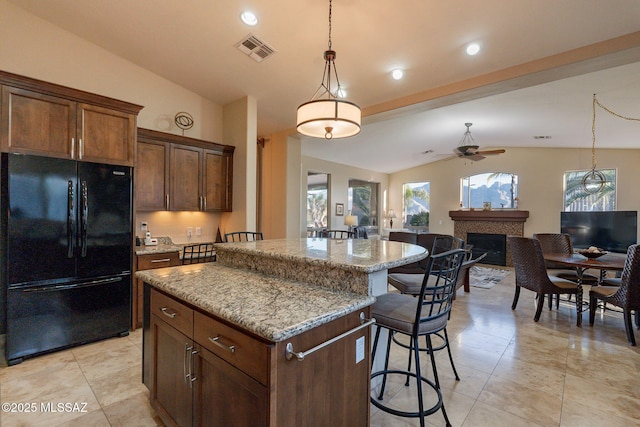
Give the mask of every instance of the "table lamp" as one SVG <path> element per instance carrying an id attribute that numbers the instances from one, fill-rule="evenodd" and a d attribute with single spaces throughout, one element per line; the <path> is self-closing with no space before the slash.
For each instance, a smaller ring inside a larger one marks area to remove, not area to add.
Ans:
<path id="1" fill-rule="evenodd" d="M 345 217 L 344 223 L 349 227 L 349 231 L 353 231 L 352 230 L 353 227 L 358 225 L 358 217 L 350 214 L 346 216 Z"/>
<path id="2" fill-rule="evenodd" d="M 397 217 L 393 209 L 390 209 L 387 216 L 390 220 L 390 228 L 394 227 L 393 226 L 393 219 Z"/>

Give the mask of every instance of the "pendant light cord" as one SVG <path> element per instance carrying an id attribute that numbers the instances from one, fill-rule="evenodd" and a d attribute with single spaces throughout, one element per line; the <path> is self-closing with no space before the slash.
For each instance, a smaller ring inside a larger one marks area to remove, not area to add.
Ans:
<path id="1" fill-rule="evenodd" d="M 328 19 L 329 24 L 328 43 L 328 50 L 332 50 L 331 29 L 332 31 L 332 0 L 330 0 L 329 3 L 330 3 L 329 10 L 329 21 Z"/>
<path id="2" fill-rule="evenodd" d="M 598 101 L 595 94 L 593 94 L 592 111 L 593 109 L 592 128 L 592 170 L 596 170 L 595 144 L 596 140 L 596 106 L 598 106 L 610 114 L 614 116 L 625 120 L 632 121 L 640 121 L 640 118 L 636 118 L 624 116 L 613 111 L 602 104 Z"/>

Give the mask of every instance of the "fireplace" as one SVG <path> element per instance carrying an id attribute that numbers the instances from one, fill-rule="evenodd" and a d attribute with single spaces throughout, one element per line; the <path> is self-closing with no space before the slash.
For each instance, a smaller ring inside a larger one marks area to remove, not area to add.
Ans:
<path id="1" fill-rule="evenodd" d="M 471 244 L 468 235 L 473 233 L 478 234 L 496 234 L 505 236 L 509 235 L 524 236 L 524 224 L 529 215 L 528 211 L 513 210 L 507 209 L 501 210 L 478 211 L 480 210 L 464 210 L 450 211 L 449 214 L 454 222 L 454 236 L 462 239 Z M 506 261 L 498 265 L 514 266 L 508 245 L 506 245 L 506 250 L 502 251 L 506 253 Z M 486 258 L 479 262 L 487 264 Z"/>
<path id="2" fill-rule="evenodd" d="M 485 264 L 489 264 L 502 266 L 506 266 L 507 253 L 506 248 L 506 235 L 502 234 L 476 233 L 467 233 L 467 245 L 473 245 L 472 250 L 473 259 L 486 253 L 487 254 L 481 262 Z"/>

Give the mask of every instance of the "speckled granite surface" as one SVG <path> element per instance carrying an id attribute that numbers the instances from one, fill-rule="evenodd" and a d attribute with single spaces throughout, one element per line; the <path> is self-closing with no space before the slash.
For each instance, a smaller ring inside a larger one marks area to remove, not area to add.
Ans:
<path id="1" fill-rule="evenodd" d="M 227 267 L 214 263 L 205 263 L 142 271 L 135 273 L 142 280 L 203 310 L 226 320 L 273 342 L 281 341 L 372 304 L 376 300 L 372 296 L 356 294 L 261 274 L 254 271 Z"/>
<path id="2" fill-rule="evenodd" d="M 393 241 L 358 239 L 341 240 L 314 238 L 302 239 L 278 239 L 249 242 L 215 244 L 218 263 L 223 265 L 257 271 L 267 275 L 306 282 L 337 290 L 344 290 L 365 295 L 372 295 L 371 273 L 420 260 L 427 256 L 427 251 L 419 246 Z"/>

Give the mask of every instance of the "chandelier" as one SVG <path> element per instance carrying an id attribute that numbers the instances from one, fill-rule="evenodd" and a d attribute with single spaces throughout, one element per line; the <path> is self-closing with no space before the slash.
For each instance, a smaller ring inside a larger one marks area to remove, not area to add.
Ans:
<path id="1" fill-rule="evenodd" d="M 596 106 L 598 106 L 610 114 L 614 116 L 625 120 L 640 121 L 640 118 L 636 118 L 626 117 L 614 112 L 600 103 L 597 99 L 595 94 L 593 94 L 592 109 L 592 169 L 586 173 L 581 180 L 581 184 L 584 191 L 589 194 L 594 194 L 599 192 L 604 188 L 607 183 L 605 175 L 600 171 L 596 169 L 597 163 L 595 154 L 596 132 Z"/>
<path id="2" fill-rule="evenodd" d="M 331 31 L 332 1 L 329 0 L 329 28 L 328 49 L 324 53 L 325 66 L 322 80 L 320 85 L 310 100 L 300 105 L 297 110 L 297 131 L 304 135 L 317 138 L 324 138 L 328 140 L 353 136 L 359 133 L 361 129 L 361 110 L 356 104 L 340 98 L 343 94 L 339 81 L 335 64 L 336 53 L 332 48 Z M 335 79 L 335 90 L 332 92 L 332 79 Z"/>

